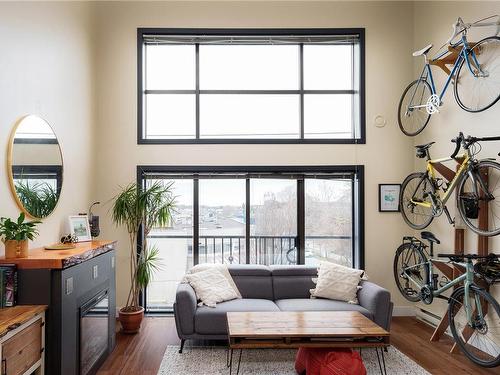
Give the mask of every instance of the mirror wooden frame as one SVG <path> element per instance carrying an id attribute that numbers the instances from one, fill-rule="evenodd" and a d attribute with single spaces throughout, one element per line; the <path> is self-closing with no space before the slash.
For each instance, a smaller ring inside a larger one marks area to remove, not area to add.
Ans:
<path id="1" fill-rule="evenodd" d="M 24 115 L 17 119 L 15 123 L 11 132 L 7 149 L 7 156 L 6 160 L 7 164 L 7 175 L 9 182 L 10 189 L 13 197 L 18 207 L 27 217 L 35 219 L 44 219 L 50 216 L 56 210 L 59 203 L 62 192 L 62 184 L 61 187 L 61 192 L 56 203 L 52 212 L 45 217 L 41 218 L 35 216 L 30 213 L 24 206 L 17 195 L 15 186 L 14 181 L 14 176 L 12 168 L 13 164 L 13 157 L 14 141 L 17 130 L 20 125 L 27 117 L 31 116 L 35 116 L 42 120 L 50 127 L 58 142 L 59 152 L 61 160 L 62 170 L 62 181 L 64 181 L 64 161 L 62 149 L 61 145 L 55 132 L 53 128 L 48 121 L 38 115 L 28 114 L 29 115 Z"/>

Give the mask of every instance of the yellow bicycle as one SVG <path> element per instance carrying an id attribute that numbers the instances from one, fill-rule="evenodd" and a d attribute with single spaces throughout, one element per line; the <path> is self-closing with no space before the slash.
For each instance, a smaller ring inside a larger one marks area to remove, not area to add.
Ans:
<path id="1" fill-rule="evenodd" d="M 426 228 L 434 218 L 440 216 L 444 211 L 451 225 L 454 221 L 445 205 L 457 188 L 457 206 L 459 214 L 467 226 L 476 233 L 485 236 L 492 236 L 500 234 L 500 164 L 493 159 L 476 160 L 475 156 L 481 149 L 479 142 L 500 140 L 500 136 L 478 138 L 469 136 L 465 137 L 461 132 L 458 137 L 452 140 L 456 145 L 454 152 L 449 158 L 431 160 L 429 150 L 434 142 L 422 145 L 416 146 L 416 157 L 427 159 L 427 167 L 425 172 L 410 174 L 403 182 L 400 195 L 400 206 L 402 215 L 406 223 L 411 227 L 418 230 Z M 436 164 L 456 159 L 460 164 L 459 168 L 452 180 L 448 182 L 436 176 Z M 461 147 L 466 151 L 457 158 L 458 153 Z"/>

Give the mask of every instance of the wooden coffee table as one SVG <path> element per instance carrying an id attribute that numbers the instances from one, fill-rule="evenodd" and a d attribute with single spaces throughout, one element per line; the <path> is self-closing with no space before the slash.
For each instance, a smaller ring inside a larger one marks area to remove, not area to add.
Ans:
<path id="1" fill-rule="evenodd" d="M 230 373 L 232 373 L 233 351 L 238 349 L 240 350 L 236 374 L 238 374 L 241 362 L 242 349 L 260 349 L 264 348 L 279 349 L 290 349 L 303 347 L 316 348 L 376 348 L 381 373 L 386 373 L 385 368 L 384 349 L 390 345 L 390 334 L 365 316 L 358 312 L 349 312 L 340 311 L 336 312 L 227 312 L 227 318 L 229 338 L 229 347 L 227 361 Z M 379 348 L 381 353 L 379 358 Z"/>

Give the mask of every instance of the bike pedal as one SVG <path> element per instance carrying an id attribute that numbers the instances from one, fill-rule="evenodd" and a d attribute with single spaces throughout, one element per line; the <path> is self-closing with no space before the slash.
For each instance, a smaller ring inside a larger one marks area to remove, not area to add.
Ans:
<path id="1" fill-rule="evenodd" d="M 414 290 L 412 289 L 406 289 L 405 287 L 405 291 L 404 289 L 406 295 L 409 296 L 414 296 L 418 293 Z"/>

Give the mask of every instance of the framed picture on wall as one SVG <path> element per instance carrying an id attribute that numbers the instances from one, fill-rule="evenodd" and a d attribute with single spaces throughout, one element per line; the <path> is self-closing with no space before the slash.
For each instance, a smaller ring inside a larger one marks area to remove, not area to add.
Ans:
<path id="1" fill-rule="evenodd" d="M 400 212 L 399 201 L 399 197 L 401 188 L 401 184 L 379 184 L 379 212 Z"/>
<path id="2" fill-rule="evenodd" d="M 78 242 L 92 241 L 89 222 L 87 215 L 75 215 L 73 216 L 69 216 L 69 225 L 70 233 L 78 238 Z"/>

